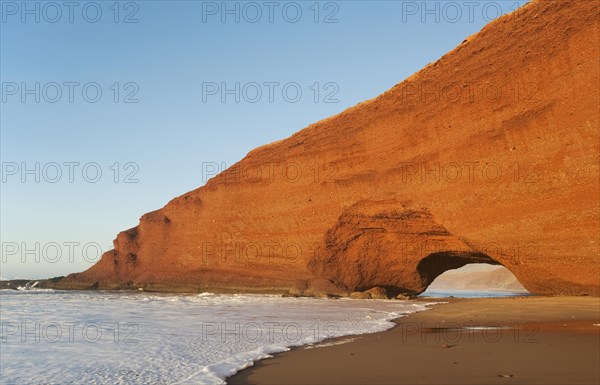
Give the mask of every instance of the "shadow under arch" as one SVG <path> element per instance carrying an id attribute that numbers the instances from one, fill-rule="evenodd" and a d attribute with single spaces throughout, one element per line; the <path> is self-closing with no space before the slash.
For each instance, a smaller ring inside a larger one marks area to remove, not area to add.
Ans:
<path id="1" fill-rule="evenodd" d="M 493 265 L 500 265 L 506 267 L 486 254 L 478 252 L 466 252 L 447 251 L 443 252 L 436 252 L 428 255 L 424 258 L 420 260 L 417 266 L 417 271 L 420 277 L 422 284 L 425 289 L 440 275 L 449 270 L 460 268 L 468 264 L 479 263 L 483 263 Z"/>

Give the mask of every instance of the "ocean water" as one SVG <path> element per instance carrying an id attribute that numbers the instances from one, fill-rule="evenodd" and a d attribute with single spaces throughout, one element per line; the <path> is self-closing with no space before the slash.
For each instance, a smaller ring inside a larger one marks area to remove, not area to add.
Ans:
<path id="1" fill-rule="evenodd" d="M 0 350 L 1 358 L 0 377 L 4 384 L 223 384 L 227 377 L 261 359 L 294 346 L 307 345 L 318 348 L 319 342 L 328 338 L 382 331 L 393 327 L 391 320 L 414 312 L 426 310 L 429 304 L 394 300 L 369 300 L 290 298 L 268 295 L 218 295 L 205 293 L 196 295 L 160 295 L 145 293 L 59 291 L 34 289 L 25 291 L 0 290 Z"/>

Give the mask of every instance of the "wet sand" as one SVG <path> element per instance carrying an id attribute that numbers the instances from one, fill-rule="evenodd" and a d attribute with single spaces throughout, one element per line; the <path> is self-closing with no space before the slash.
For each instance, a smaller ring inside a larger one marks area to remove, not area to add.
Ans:
<path id="1" fill-rule="evenodd" d="M 465 384 L 600 384 L 600 327 L 593 324 L 600 325 L 600 297 L 518 297 L 488 299 L 445 299 L 450 303 L 434 305 L 431 310 L 397 319 L 398 326 L 385 332 L 337 340 L 355 339 L 350 342 L 339 345 L 308 349 L 300 347 L 264 360 L 228 379 L 227 384 Z M 440 301 L 434 298 L 426 302 Z"/>

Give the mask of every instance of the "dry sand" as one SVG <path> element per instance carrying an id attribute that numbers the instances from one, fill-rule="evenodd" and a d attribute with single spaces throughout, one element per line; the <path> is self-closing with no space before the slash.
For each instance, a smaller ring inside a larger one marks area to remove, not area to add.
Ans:
<path id="1" fill-rule="evenodd" d="M 228 384 L 470 384 L 600 384 L 600 327 L 593 324 L 600 325 L 600 297 L 522 297 L 497 299 L 447 299 L 450 303 L 436 305 L 430 310 L 396 320 L 399 326 L 385 332 L 356 337 L 354 341 L 339 345 L 308 349 L 302 347 L 259 362 L 227 380 Z M 507 327 L 503 329 L 478 330 L 463 329 L 468 326 Z"/>

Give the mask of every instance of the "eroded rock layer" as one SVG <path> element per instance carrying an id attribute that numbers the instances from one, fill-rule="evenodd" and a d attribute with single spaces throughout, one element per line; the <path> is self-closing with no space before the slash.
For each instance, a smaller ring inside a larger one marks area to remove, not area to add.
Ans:
<path id="1" fill-rule="evenodd" d="M 310 126 L 288 138 L 253 150 L 242 161 L 209 181 L 206 185 L 170 201 L 163 209 L 142 216 L 139 226 L 118 234 L 113 249 L 88 271 L 70 275 L 61 281 L 62 287 L 137 288 L 164 290 L 212 290 L 347 294 L 379 286 L 390 292 L 420 293 L 443 271 L 476 261 L 505 265 L 530 292 L 545 294 L 599 294 L 599 223 L 599 6 L 597 1 L 537 1 L 495 21 L 436 62 L 377 97 Z"/>

